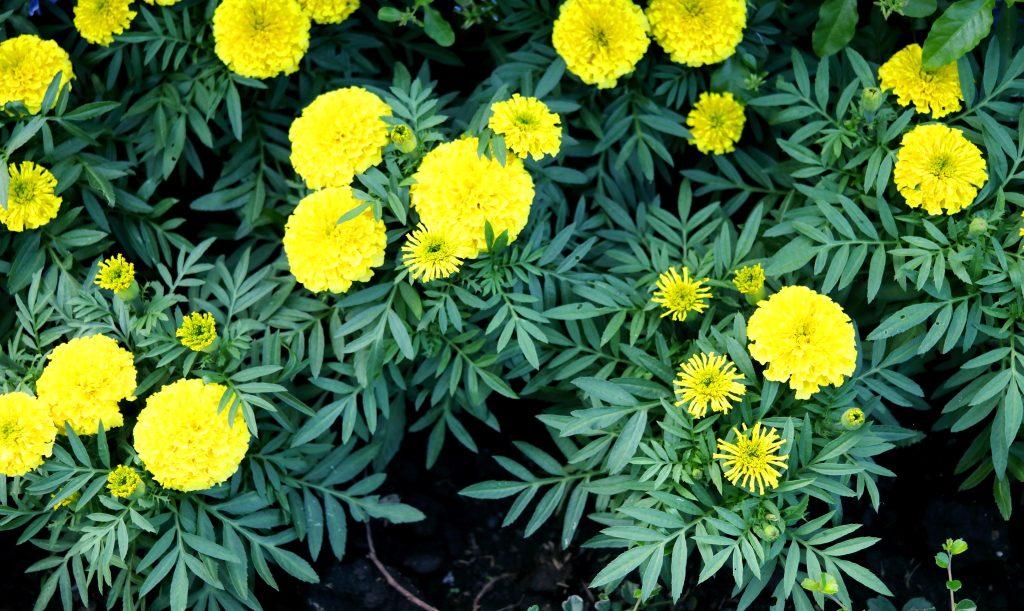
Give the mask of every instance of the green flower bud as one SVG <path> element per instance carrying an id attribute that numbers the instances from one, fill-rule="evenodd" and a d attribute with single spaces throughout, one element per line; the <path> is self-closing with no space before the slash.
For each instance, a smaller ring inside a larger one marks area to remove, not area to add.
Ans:
<path id="1" fill-rule="evenodd" d="M 408 125 L 400 124 L 392 128 L 390 135 L 390 139 L 401 152 L 407 154 L 411 153 L 416 149 L 418 142 L 416 135 Z"/>
<path id="2" fill-rule="evenodd" d="M 989 228 L 989 224 L 985 218 L 981 216 L 974 216 L 969 225 L 969 237 L 978 237 L 987 234 Z"/>
<path id="3" fill-rule="evenodd" d="M 865 422 L 865 416 L 863 411 L 860 408 L 854 407 L 846 410 L 841 417 L 841 422 L 843 427 L 848 430 L 855 430 L 860 428 Z"/>
<path id="4" fill-rule="evenodd" d="M 781 533 L 779 528 L 772 524 L 765 524 L 762 526 L 763 538 L 768 541 L 774 541 L 778 539 Z"/>
<path id="5" fill-rule="evenodd" d="M 879 89 L 875 87 L 867 87 L 862 90 L 861 97 L 861 108 L 866 117 L 875 113 L 881 106 L 884 99 L 884 93 Z"/>

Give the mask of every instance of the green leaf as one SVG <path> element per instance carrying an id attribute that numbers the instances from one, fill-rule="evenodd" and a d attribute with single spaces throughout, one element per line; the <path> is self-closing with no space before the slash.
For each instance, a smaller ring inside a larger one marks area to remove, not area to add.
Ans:
<path id="1" fill-rule="evenodd" d="M 607 457 L 607 466 L 610 474 L 614 474 L 622 470 L 634 455 L 640 442 L 647 424 L 647 411 L 639 411 L 632 416 L 618 436 Z"/>
<path id="2" fill-rule="evenodd" d="M 922 62 L 925 70 L 935 70 L 954 62 L 973 49 L 989 34 L 993 21 L 993 11 L 995 0 L 959 0 L 947 8 L 934 23 L 923 45 Z"/>
<path id="3" fill-rule="evenodd" d="M 616 406 L 632 406 L 637 404 L 637 399 L 632 395 L 613 382 L 597 378 L 587 377 L 574 379 L 571 383 L 594 398 Z"/>
<path id="4" fill-rule="evenodd" d="M 765 272 L 768 276 L 778 276 L 801 269 L 813 258 L 817 255 L 819 249 L 806 238 L 801 236 L 790 241 L 773 256 L 766 267 Z"/>
<path id="5" fill-rule="evenodd" d="M 963 584 L 958 580 L 946 580 L 946 588 L 952 592 L 956 592 L 960 590 Z"/>
<path id="6" fill-rule="evenodd" d="M 937 8 L 937 0 L 904 0 L 903 6 L 896 11 L 906 17 L 917 18 L 921 18 L 926 17 L 934 13 Z"/>
<path id="7" fill-rule="evenodd" d="M 905 307 L 888 317 L 868 336 L 867 340 L 873 340 L 887 338 L 900 334 L 924 322 L 944 304 L 940 303 L 919 303 Z"/>
<path id="8" fill-rule="evenodd" d="M 822 58 L 833 54 L 846 47 L 855 34 L 858 19 L 857 6 L 857 0 L 826 0 L 820 7 L 818 21 L 812 34 L 812 45 L 815 52 Z"/>
<path id="9" fill-rule="evenodd" d="M 383 7 L 378 10 L 377 16 L 380 21 L 391 23 L 400 21 L 405 17 L 405 13 L 394 7 Z"/>
<path id="10" fill-rule="evenodd" d="M 625 551 L 602 569 L 590 584 L 590 588 L 598 588 L 609 583 L 620 580 L 646 560 L 660 547 L 656 545 L 648 545 L 635 547 Z"/>
<path id="11" fill-rule="evenodd" d="M 441 16 L 440 12 L 430 6 L 424 7 L 424 30 L 429 37 L 443 47 L 451 46 L 455 41 L 455 34 L 450 24 Z"/>

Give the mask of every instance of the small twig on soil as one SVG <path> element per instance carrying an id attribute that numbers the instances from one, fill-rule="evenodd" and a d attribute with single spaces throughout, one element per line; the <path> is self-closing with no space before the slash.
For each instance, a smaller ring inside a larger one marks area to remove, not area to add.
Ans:
<path id="1" fill-rule="evenodd" d="M 389 585 L 398 592 L 411 603 L 427 611 L 439 611 L 438 609 L 421 600 L 398 583 L 378 558 L 376 554 L 375 547 L 373 541 L 369 521 L 366 524 L 366 534 L 369 551 L 368 557 L 379 570 Z"/>
<path id="2" fill-rule="evenodd" d="M 515 576 L 515 573 L 509 573 L 504 573 L 488 581 L 474 598 L 472 610 L 475 611 L 480 611 L 481 607 L 481 602 L 483 598 L 498 582 Z"/>

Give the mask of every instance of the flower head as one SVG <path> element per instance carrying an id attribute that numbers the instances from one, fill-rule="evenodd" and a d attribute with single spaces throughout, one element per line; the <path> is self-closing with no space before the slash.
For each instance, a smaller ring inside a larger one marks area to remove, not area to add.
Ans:
<path id="1" fill-rule="evenodd" d="M 109 473 L 107 479 L 107 487 L 112 496 L 120 498 L 128 498 L 134 495 L 141 488 L 145 488 L 140 476 L 134 469 L 119 464 L 118 467 Z"/>
<path id="2" fill-rule="evenodd" d="M 171 6 L 176 4 L 182 0 L 145 0 L 146 3 L 150 5 Z"/>
<path id="3" fill-rule="evenodd" d="M 164 386 L 148 398 L 146 406 L 140 413 L 133 432 L 134 440 L 133 446 L 145 467 L 159 484 L 166 488 L 186 492 L 208 489 L 229 479 L 238 468 L 247 451 L 250 434 L 240 414 L 229 424 L 229 409 L 217 411 L 226 388 L 218 384 L 207 384 L 197 379 L 183 379 Z"/>
<path id="4" fill-rule="evenodd" d="M 383 264 L 386 244 L 385 224 L 375 218 L 371 208 L 367 207 L 355 217 L 339 223 L 343 216 L 364 203 L 355 199 L 350 186 L 329 188 L 314 192 L 301 200 L 287 221 L 283 243 L 292 274 L 310 291 L 342 293 L 347 292 L 353 282 L 366 282 L 373 276 L 373 269 Z"/>
<path id="5" fill-rule="evenodd" d="M 508 158 L 504 166 L 495 160 L 478 154 L 478 139 L 465 138 L 437 146 L 424 157 L 414 177 L 416 182 L 410 187 L 411 206 L 418 212 L 421 222 L 432 230 L 464 237 L 468 246 L 467 257 L 474 257 L 486 248 L 485 226 L 489 222 L 496 236 L 507 230 L 509 242 L 514 241 L 527 223 L 534 196 L 533 180 L 518 158 Z"/>
<path id="6" fill-rule="evenodd" d="M 745 386 L 738 381 L 745 379 L 743 375 L 738 373 L 736 367 L 727 357 L 713 354 L 700 353 L 691 357 L 687 362 L 680 365 L 680 370 L 674 382 L 677 407 L 686 407 L 688 412 L 695 418 L 705 417 L 709 405 L 714 412 L 727 413 L 732 409 L 734 402 L 738 402 L 745 393 Z"/>
<path id="7" fill-rule="evenodd" d="M 859 408 L 853 407 L 844 411 L 841 417 L 841 425 L 848 430 L 855 430 L 860 428 L 865 422 L 865 413 Z"/>
<path id="8" fill-rule="evenodd" d="M 568 70 L 580 78 L 584 83 L 603 88 L 613 88 L 619 78 L 632 72 L 649 47 L 649 26 L 641 8 L 629 0 L 568 0 L 562 4 L 553 26 L 552 41 L 556 52 L 565 60 Z"/>
<path id="9" fill-rule="evenodd" d="M 322 94 L 302 110 L 302 115 L 294 120 L 289 131 L 289 138 L 292 144 L 291 161 L 296 171 L 312 189 L 347 186 L 351 183 L 354 176 L 381 162 L 383 150 L 389 139 L 388 125 L 380 117 L 392 115 L 390 107 L 376 95 L 360 87 L 347 87 Z"/>
<path id="10" fill-rule="evenodd" d="M 850 319 L 839 305 L 826 296 L 802 286 L 788 286 L 761 302 L 747 323 L 747 335 L 751 342 L 748 347 L 752 357 L 760 363 L 768 366 L 763 373 L 766 379 L 782 383 L 787 382 L 796 393 L 796 399 L 807 399 L 825 385 L 841 386 L 847 377 L 852 376 L 855 370 L 857 353 L 854 329 Z"/>
<path id="11" fill-rule="evenodd" d="M 878 72 L 881 90 L 892 90 L 896 94 L 898 103 L 902 106 L 914 105 L 917 113 L 930 113 L 935 119 L 959 110 L 963 99 L 957 63 L 952 62 L 935 70 L 924 70 L 922 62 L 922 47 L 916 43 L 902 49 L 880 67 Z"/>
<path id="12" fill-rule="evenodd" d="M 743 267 L 735 271 L 735 275 L 733 282 L 738 291 L 743 294 L 748 295 L 754 294 L 763 289 L 765 278 L 763 267 L 759 264 L 754 264 L 756 265 Z"/>
<path id="13" fill-rule="evenodd" d="M 181 327 L 177 330 L 176 335 L 180 340 L 181 344 L 197 352 L 206 350 L 217 338 L 216 324 L 211 312 L 192 312 L 184 317 Z"/>
<path id="14" fill-rule="evenodd" d="M 333 24 L 340 23 L 349 17 L 360 5 L 360 0 L 298 0 L 301 7 L 310 17 L 315 23 L 322 24 Z"/>
<path id="15" fill-rule="evenodd" d="M 985 161 L 979 148 L 966 139 L 960 130 L 939 124 L 918 125 L 903 136 L 894 169 L 894 180 L 898 190 L 912 208 L 923 207 L 930 214 L 953 214 L 970 205 L 988 178 Z"/>
<path id="16" fill-rule="evenodd" d="M 309 46 L 310 19 L 296 0 L 223 0 L 216 8 L 213 18 L 214 51 L 230 70 L 244 77 L 263 79 L 296 72 Z"/>
<path id="17" fill-rule="evenodd" d="M 784 442 L 779 436 L 775 428 L 764 428 L 758 421 L 747 436 L 747 425 L 743 424 L 743 431 L 732 428 L 737 440 L 734 444 L 719 438 L 717 444 L 718 453 L 713 454 L 713 458 L 722 459 L 725 478 L 734 485 L 748 489 L 752 493 L 763 495 L 766 487 L 771 489 L 778 488 L 781 471 L 787 468 L 788 455 L 777 455 Z"/>
<path id="18" fill-rule="evenodd" d="M 34 35 L 27 34 L 14 37 L 0 42 L 0 110 L 9 102 L 21 101 L 30 112 L 35 114 L 40 111 L 45 94 L 58 72 L 61 73 L 61 86 L 66 85 L 75 77 L 69 55 L 55 41 L 42 39 Z"/>
<path id="19" fill-rule="evenodd" d="M 99 263 L 98 271 L 93 282 L 102 288 L 119 293 L 128 289 L 134 282 L 134 264 L 128 261 L 119 253 Z"/>
<path id="20" fill-rule="evenodd" d="M 689 312 L 702 313 L 707 307 L 707 302 L 712 296 L 709 288 L 703 284 L 709 279 L 698 280 L 690 278 L 688 269 L 685 265 L 682 269 L 683 273 L 681 277 L 674 266 L 659 276 L 656 289 L 652 299 L 654 303 L 661 305 L 664 310 L 660 317 L 670 316 L 673 321 L 685 321 Z"/>
<path id="21" fill-rule="evenodd" d="M 57 432 L 46 406 L 35 398 L 25 393 L 16 392 L 0 395 L 0 475 L 11 477 L 23 475 L 41 465 L 46 457 L 50 456 Z"/>
<path id="22" fill-rule="evenodd" d="M 36 386 L 39 401 L 47 407 L 59 432 L 64 432 L 65 422 L 79 435 L 96 434 L 101 421 L 105 430 L 123 426 L 123 417 L 118 406 L 121 400 L 135 400 L 133 394 L 137 386 L 133 354 L 118 346 L 116 340 L 100 335 L 76 338 L 54 348 Z"/>
<path id="23" fill-rule="evenodd" d="M 402 263 L 409 271 L 412 278 L 426 282 L 441 278 L 447 278 L 458 271 L 462 263 L 462 257 L 466 251 L 466 246 L 449 235 L 439 232 L 431 231 L 421 224 L 409 235 L 406 242 L 402 247 Z"/>
<path id="24" fill-rule="evenodd" d="M 57 181 L 53 174 L 45 168 L 29 161 L 24 161 L 20 165 L 14 164 L 9 165 L 9 181 L 7 209 L 0 207 L 0 222 L 10 231 L 19 232 L 29 229 L 35 229 L 44 225 L 55 218 L 62 202 L 62 197 L 55 195 Z"/>
<path id="25" fill-rule="evenodd" d="M 1024 237 L 1024 227 L 1023 227 L 1019 229 L 1019 236 Z M 1024 212 L 1022 212 L 1021 215 L 1022 219 L 1024 219 Z"/>
<path id="26" fill-rule="evenodd" d="M 705 92 L 700 95 L 697 103 L 687 116 L 687 123 L 693 136 L 692 141 L 702 153 L 722 154 L 732 152 L 742 133 L 745 122 L 743 106 L 728 92 L 719 94 Z"/>
<path id="27" fill-rule="evenodd" d="M 668 53 L 673 61 L 692 67 L 697 67 L 721 62 L 733 55 L 743 36 L 743 31 L 746 25 L 746 0 L 651 0 L 646 11 L 655 41 Z"/>
<path id="28" fill-rule="evenodd" d="M 558 114 L 554 113 L 541 101 L 532 97 L 526 98 L 517 93 L 508 100 L 491 105 L 492 115 L 487 126 L 496 133 L 503 136 L 506 144 L 518 157 L 524 159 L 529 155 L 538 160 L 547 155 L 555 156 L 559 152 L 561 137 L 560 119 Z"/>
<path id="29" fill-rule="evenodd" d="M 108 46 L 114 41 L 114 35 L 120 35 L 126 30 L 137 13 L 131 9 L 132 0 L 78 0 L 74 10 L 74 24 L 83 39 L 93 44 Z"/>

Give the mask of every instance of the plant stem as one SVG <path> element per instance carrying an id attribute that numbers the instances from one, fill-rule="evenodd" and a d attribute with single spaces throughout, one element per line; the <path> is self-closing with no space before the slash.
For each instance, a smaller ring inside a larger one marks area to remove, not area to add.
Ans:
<path id="1" fill-rule="evenodd" d="M 377 557 L 373 541 L 369 522 L 367 520 L 366 527 L 366 534 L 369 551 L 369 558 L 382 574 L 388 584 L 397 591 L 411 603 L 427 611 L 439 611 L 438 609 L 421 600 L 398 583 Z"/>
<path id="2" fill-rule="evenodd" d="M 953 578 L 951 569 L 953 554 L 951 551 L 948 553 L 949 559 L 946 566 L 947 570 L 948 580 L 952 582 Z M 949 589 L 950 603 L 951 607 L 951 611 L 956 611 L 955 595 L 954 591 L 947 586 L 947 589 Z"/>

